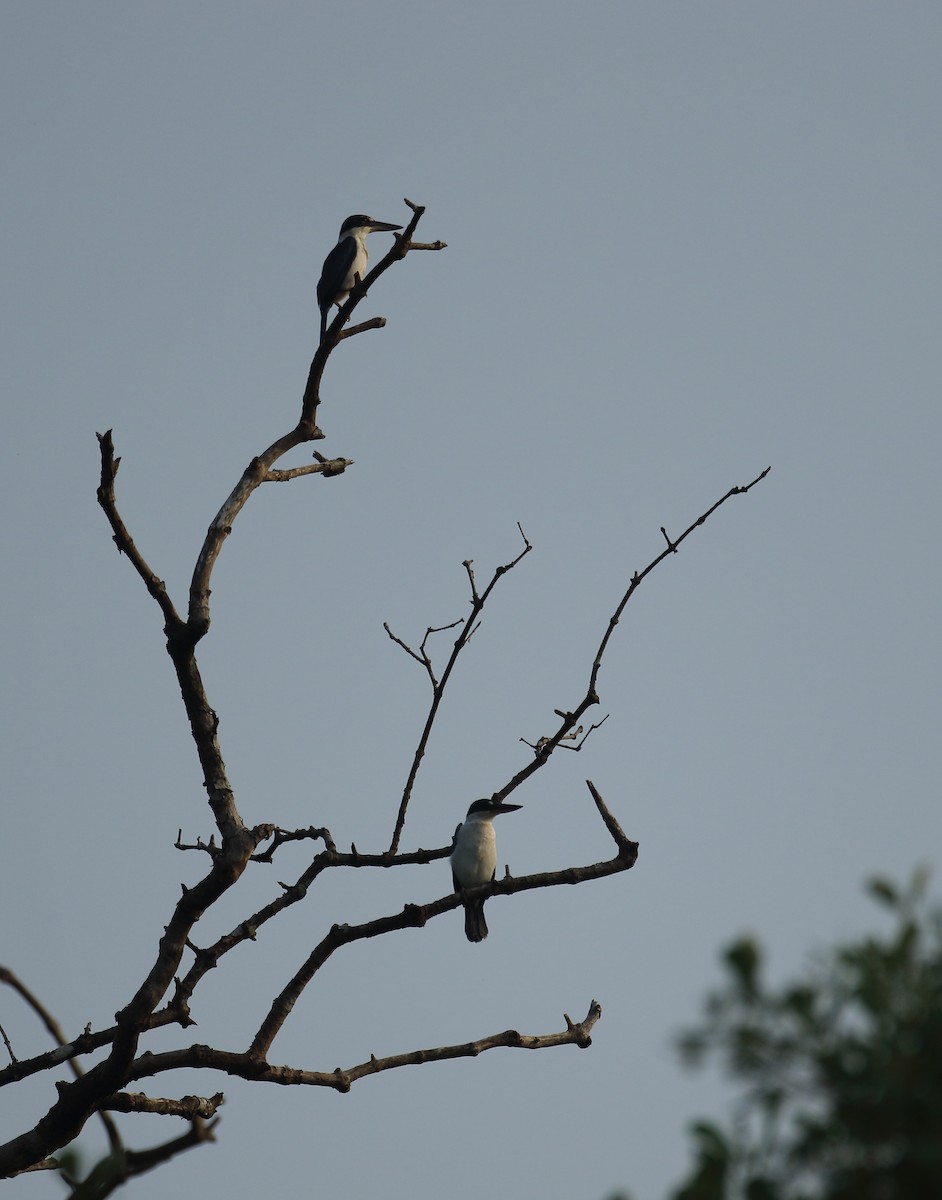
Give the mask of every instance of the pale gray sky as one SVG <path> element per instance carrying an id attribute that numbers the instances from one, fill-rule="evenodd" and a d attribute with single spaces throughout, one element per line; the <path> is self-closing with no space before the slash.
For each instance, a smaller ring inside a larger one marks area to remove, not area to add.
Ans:
<path id="1" fill-rule="evenodd" d="M 769 946 L 776 975 L 797 969 L 809 948 L 873 924 L 860 882 L 938 859 L 942 830 L 938 769 L 939 598 L 942 11 L 921 3 L 657 4 L 7 4 L 2 22 L 5 433 L 2 446 L 5 786 L 0 959 L 18 971 L 70 1031 L 107 1024 L 147 968 L 180 882 L 204 867 L 171 847 L 212 828 L 154 606 L 114 547 L 96 502 L 98 429 L 115 428 L 121 509 L 141 549 L 180 599 L 205 527 L 250 457 L 294 423 L 316 335 L 316 273 L 348 212 L 404 222 L 403 195 L 429 207 L 420 232 L 450 245 L 389 272 L 360 311 L 387 315 L 387 328 L 340 347 L 325 376 L 321 450 L 357 460 L 344 478 L 263 489 L 240 518 L 214 576 L 214 624 L 200 657 L 245 819 L 330 826 L 338 842 L 383 849 L 428 700 L 421 671 L 385 638 L 384 619 L 409 640 L 466 612 L 465 557 L 482 575 L 517 552 L 519 520 L 536 550 L 503 584 L 454 680 L 411 807 L 405 845 L 443 845 L 471 799 L 500 787 L 561 709 L 581 698 L 593 649 L 628 577 L 721 494 L 772 464 L 769 479 L 719 513 L 637 593 L 604 665 L 600 714 L 612 715 L 580 755 L 561 754 L 517 797 L 526 807 L 500 826 L 500 857 L 516 874 L 594 860 L 610 852 L 582 780 L 592 777 L 642 851 L 635 871 L 598 885 L 491 901 L 489 941 L 470 947 L 456 915 L 339 955 L 297 1007 L 272 1059 L 319 1069 L 506 1029 L 552 1032 L 598 997 L 605 1010 L 590 1051 L 508 1052 L 364 1080 L 347 1096 L 167 1077 L 157 1094 L 226 1090 L 219 1141 L 132 1185 L 139 1200 L 175 1195 L 510 1196 L 594 1200 L 623 1185 L 639 1200 L 659 1200 L 687 1167 L 685 1120 L 724 1109 L 718 1081 L 684 1076 L 669 1049 L 672 1033 L 695 1018 L 723 942 L 749 928 Z M 333 921 L 371 917 L 448 890 L 446 867 L 338 878 L 205 982 L 193 1040 L 243 1047 L 268 997 Z M 206 919 L 208 942 L 299 871 L 305 855 L 288 851 Z M 0 1134 L 10 1137 L 53 1102 L 51 1079 L 0 1100 Z M 37 1022 L 7 993 L 0 1018 L 21 1058 L 47 1046 Z M 170 1137 L 165 1121 L 125 1120 L 131 1146 Z M 10 1187 L 29 1200 L 62 1195 L 55 1179 L 29 1176 Z M 463 1141 L 473 1127 L 487 1151 L 483 1182 Z"/>

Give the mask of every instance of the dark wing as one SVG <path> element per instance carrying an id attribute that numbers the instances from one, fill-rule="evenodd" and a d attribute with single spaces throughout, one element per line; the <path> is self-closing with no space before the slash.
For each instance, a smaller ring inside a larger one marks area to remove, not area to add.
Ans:
<path id="1" fill-rule="evenodd" d="M 458 834 L 461 828 L 463 823 L 459 823 L 456 827 L 453 837 L 451 847 L 451 852 L 453 853 L 456 847 Z M 461 888 L 459 882 L 453 870 L 452 869 L 453 887 L 456 894 L 460 894 Z"/>
<path id="2" fill-rule="evenodd" d="M 328 314 L 332 305 L 341 291 L 345 280 L 356 255 L 356 244 L 353 238 L 346 237 L 339 241 L 330 252 L 324 262 L 320 279 L 317 286 L 317 299 L 321 314 L 320 338 L 322 342 L 326 331 Z"/>
<path id="3" fill-rule="evenodd" d="M 356 255 L 356 241 L 352 238 L 346 237 L 337 243 L 328 255 L 324 262 L 320 279 L 317 286 L 317 298 L 319 307 L 323 311 L 329 310 L 340 291 Z"/>

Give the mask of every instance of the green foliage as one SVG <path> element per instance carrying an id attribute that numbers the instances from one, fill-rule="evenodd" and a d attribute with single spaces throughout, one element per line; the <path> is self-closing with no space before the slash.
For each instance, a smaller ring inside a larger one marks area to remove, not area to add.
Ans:
<path id="1" fill-rule="evenodd" d="M 69 1189 L 69 1200 L 101 1200 L 110 1195 L 127 1180 L 127 1176 L 121 1156 L 106 1156 L 93 1167 L 84 1181 L 80 1182 L 78 1178 L 82 1169 L 80 1153 L 73 1146 L 58 1156 L 60 1176 Z"/>
<path id="2" fill-rule="evenodd" d="M 927 872 L 917 872 L 906 890 L 878 878 L 867 886 L 872 898 L 892 913 L 896 927 L 887 937 L 870 936 L 821 955 L 803 978 L 776 991 L 764 983 L 761 947 L 750 938 L 737 941 L 722 955 L 728 982 L 706 1000 L 703 1023 L 678 1039 L 681 1057 L 693 1066 L 715 1056 L 743 1088 L 729 1131 L 701 1121 L 692 1127 L 694 1165 L 688 1178 L 672 1195 L 672 1200 L 912 1200 L 942 1196 L 942 912 L 930 912 L 926 904 Z"/>

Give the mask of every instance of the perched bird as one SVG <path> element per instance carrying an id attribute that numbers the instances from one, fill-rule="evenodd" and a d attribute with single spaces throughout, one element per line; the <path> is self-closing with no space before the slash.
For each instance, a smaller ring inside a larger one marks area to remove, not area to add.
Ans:
<path id="1" fill-rule="evenodd" d="M 321 342 L 324 337 L 329 312 L 333 304 L 340 306 L 345 300 L 357 281 L 364 276 L 368 259 L 366 237 L 370 232 L 399 230 L 403 226 L 374 220 L 363 214 L 356 214 L 347 218 L 342 225 L 337 243 L 325 259 L 317 289 L 317 299 L 321 314 Z"/>
<path id="2" fill-rule="evenodd" d="M 474 888 L 491 881 L 495 877 L 497 857 L 493 818 L 499 814 L 518 810 L 523 806 L 503 803 L 493 799 L 482 799 L 470 804 L 465 820 L 456 830 L 453 849 L 450 857 L 455 892 L 460 895 L 464 890 Z M 465 901 L 465 933 L 470 942 L 479 942 L 487 937 L 488 931 L 483 911 L 484 899 Z"/>

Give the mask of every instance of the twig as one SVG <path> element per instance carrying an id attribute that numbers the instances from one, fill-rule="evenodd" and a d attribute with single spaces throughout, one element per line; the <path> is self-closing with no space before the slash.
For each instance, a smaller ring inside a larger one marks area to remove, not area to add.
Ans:
<path id="1" fill-rule="evenodd" d="M 582 749 L 592 732 L 602 726 L 611 714 L 607 714 L 602 720 L 592 724 L 582 737 L 584 726 L 580 725 L 563 736 L 557 744 L 557 748 L 578 752 Z M 520 736 L 520 741 L 538 753 L 550 744 L 551 739 L 542 736 L 535 744 Z M 578 742 L 574 745 L 566 745 L 568 741 Z M 566 713 L 560 713 L 564 717 Z"/>
<path id="2" fill-rule="evenodd" d="M 11 1060 L 11 1063 L 16 1064 L 18 1060 L 14 1052 L 9 1038 L 5 1030 L 1 1024 L 0 1027 L 0 1034 L 5 1045 Z"/>
<path id="3" fill-rule="evenodd" d="M 379 316 L 342 330 L 338 337 L 338 341 L 345 340 L 363 332 L 375 329 L 385 328 L 387 321 L 385 317 Z M 365 293 L 360 297 L 364 297 Z"/>

